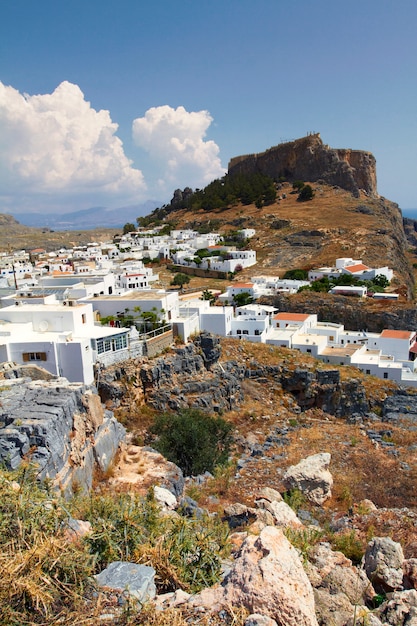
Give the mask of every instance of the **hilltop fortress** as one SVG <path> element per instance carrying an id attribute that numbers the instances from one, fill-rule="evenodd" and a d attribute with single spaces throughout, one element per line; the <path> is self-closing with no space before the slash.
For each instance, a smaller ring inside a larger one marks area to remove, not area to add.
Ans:
<path id="1" fill-rule="evenodd" d="M 293 141 L 280 144 L 269 149 L 262 153 L 239 156 L 231 159 L 228 166 L 228 174 L 248 174 L 258 171 L 277 180 L 281 177 L 291 181 L 296 180 L 302 180 L 311 182 L 322 181 L 331 185 L 336 185 L 350 192 L 357 198 L 362 190 L 371 197 L 377 197 L 376 168 L 376 161 L 374 156 L 369 152 L 359 150 L 343 149 L 333 149 L 323 143 L 318 132 Z"/>

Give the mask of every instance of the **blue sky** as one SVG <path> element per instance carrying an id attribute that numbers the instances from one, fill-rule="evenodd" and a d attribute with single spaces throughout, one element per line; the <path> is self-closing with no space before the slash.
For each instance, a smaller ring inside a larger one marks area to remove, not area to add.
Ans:
<path id="1" fill-rule="evenodd" d="M 401 209 L 417 208 L 417 110 L 417 3 L 413 0 L 314 0 L 153 0 L 3 0 L 0 6 L 0 212 L 43 211 L 47 212 L 76 210 L 99 205 L 117 207 L 153 199 L 163 203 L 169 201 L 175 188 L 202 186 L 223 174 L 231 157 L 264 150 L 285 140 L 292 140 L 314 130 L 332 147 L 369 150 L 377 157 L 378 193 L 400 204 Z"/>

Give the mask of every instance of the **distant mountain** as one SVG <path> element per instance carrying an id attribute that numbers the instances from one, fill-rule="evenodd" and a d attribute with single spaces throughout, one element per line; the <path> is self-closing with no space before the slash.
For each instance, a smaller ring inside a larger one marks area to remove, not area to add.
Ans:
<path id="1" fill-rule="evenodd" d="M 88 209 L 72 212 L 60 214 L 30 213 L 19 213 L 12 215 L 20 223 L 27 226 L 44 228 L 48 228 L 56 230 L 78 230 L 99 228 L 119 228 L 128 222 L 136 223 L 136 218 L 147 214 L 163 203 L 161 202 L 149 200 L 141 204 L 133 205 L 111 209 L 103 207 L 93 207 Z"/>

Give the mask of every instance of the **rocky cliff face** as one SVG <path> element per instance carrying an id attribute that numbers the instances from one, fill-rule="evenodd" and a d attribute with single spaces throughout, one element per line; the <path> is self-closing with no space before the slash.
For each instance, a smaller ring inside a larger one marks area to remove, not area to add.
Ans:
<path id="1" fill-rule="evenodd" d="M 38 474 L 40 479 L 50 479 L 54 485 L 64 493 L 71 494 L 76 486 L 88 490 L 92 487 L 94 470 L 106 471 L 114 458 L 120 443 L 125 438 L 125 431 L 110 411 L 104 409 L 95 388 L 76 383 L 69 383 L 66 379 L 38 380 L 33 381 L 29 378 L 14 378 L 2 381 L 0 416 L 0 461 L 9 469 L 16 469 L 25 458 L 38 465 L 39 470 Z"/>
<path id="2" fill-rule="evenodd" d="M 376 164 L 374 156 L 369 152 L 347 149 L 333 149 L 323 143 L 318 133 L 294 141 L 281 144 L 261 153 L 235 157 L 229 162 L 228 171 L 230 175 L 237 174 L 247 174 L 259 171 L 277 180 L 282 177 L 288 180 L 302 180 L 312 182 L 320 180 L 331 185 L 336 185 L 352 193 L 355 197 L 359 197 L 361 189 L 373 197 L 377 197 Z"/>
<path id="3" fill-rule="evenodd" d="M 160 358 L 150 361 L 138 362 L 127 367 L 128 375 L 141 382 L 142 388 L 141 402 L 159 411 L 176 411 L 186 408 L 194 408 L 210 412 L 222 412 L 237 409 L 245 399 L 244 381 L 248 379 L 261 381 L 268 380 L 280 385 L 283 390 L 293 396 L 295 402 L 302 411 L 314 408 L 318 408 L 332 415 L 348 418 L 353 415 L 364 415 L 368 413 L 369 406 L 363 386 L 359 380 L 341 381 L 339 370 L 325 369 L 316 371 L 299 367 L 289 369 L 285 364 L 263 365 L 254 361 L 248 363 L 238 360 L 221 360 L 220 339 L 208 334 L 202 334 L 194 343 L 175 350 L 172 356 Z M 130 398 L 140 399 L 134 384 L 132 389 L 133 397 L 125 384 L 125 377 L 118 368 L 109 368 L 103 382 L 99 389 L 103 399 L 115 401 L 117 407 L 122 397 L 130 404 Z"/>

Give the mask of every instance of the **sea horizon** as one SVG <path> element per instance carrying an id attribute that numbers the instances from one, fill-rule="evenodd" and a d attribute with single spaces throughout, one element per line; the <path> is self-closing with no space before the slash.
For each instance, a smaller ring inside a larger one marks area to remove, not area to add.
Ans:
<path id="1" fill-rule="evenodd" d="M 403 217 L 404 217 L 417 220 L 417 208 L 410 208 L 408 209 L 401 209 L 401 210 Z"/>

